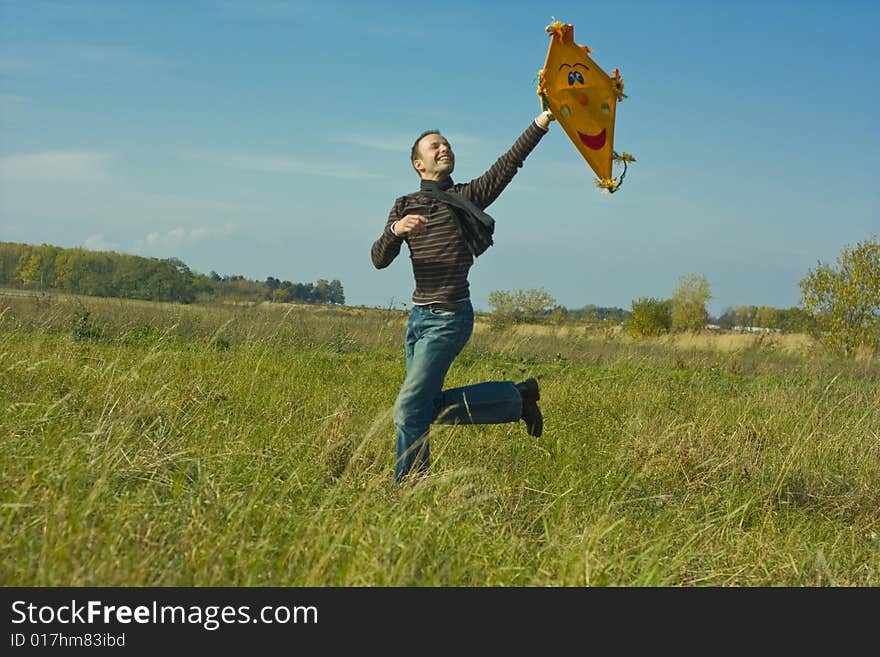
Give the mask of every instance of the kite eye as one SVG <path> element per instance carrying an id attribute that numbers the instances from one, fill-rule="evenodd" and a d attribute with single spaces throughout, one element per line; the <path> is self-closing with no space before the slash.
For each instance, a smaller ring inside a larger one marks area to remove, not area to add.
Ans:
<path id="1" fill-rule="evenodd" d="M 570 86 L 574 84 L 575 80 L 575 73 L 573 72 L 569 72 L 568 77 L 568 83 Z"/>
<path id="2" fill-rule="evenodd" d="M 584 79 L 581 73 L 577 71 L 576 71 L 572 73 L 577 80 L 577 81 L 582 84 L 584 83 Z"/>

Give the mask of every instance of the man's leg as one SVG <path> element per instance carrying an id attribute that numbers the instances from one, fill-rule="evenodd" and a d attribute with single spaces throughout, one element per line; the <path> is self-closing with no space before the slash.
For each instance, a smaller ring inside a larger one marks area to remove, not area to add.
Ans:
<path id="1" fill-rule="evenodd" d="M 513 381 L 492 381 L 445 390 L 438 396 L 436 422 L 442 424 L 490 424 L 520 421 L 522 415 L 522 396 Z"/>
<path id="2" fill-rule="evenodd" d="M 436 401 L 441 393 L 444 379 L 454 359 L 467 341 L 471 333 L 473 320 L 472 311 L 459 313 L 437 314 L 427 308 L 415 307 L 407 327 L 406 347 L 407 351 L 407 373 L 395 404 L 394 421 L 397 428 L 397 444 L 394 478 L 399 481 L 414 469 L 426 471 L 430 461 L 428 430 L 436 414 Z"/>
<path id="3" fill-rule="evenodd" d="M 494 381 L 445 390 L 441 393 L 436 402 L 437 415 L 435 422 L 445 424 L 492 424 L 524 420 L 528 434 L 537 437 L 542 436 L 543 418 L 537 403 L 540 397 L 537 380 L 531 378 L 517 384 L 509 381 Z"/>

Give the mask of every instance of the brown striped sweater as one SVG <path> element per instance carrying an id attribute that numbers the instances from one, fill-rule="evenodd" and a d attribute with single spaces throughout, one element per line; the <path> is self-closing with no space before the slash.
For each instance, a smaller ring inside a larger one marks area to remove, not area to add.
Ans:
<path id="1" fill-rule="evenodd" d="M 454 302 L 469 299 L 468 272 L 473 263 L 473 257 L 459 233 L 452 211 L 448 206 L 419 192 L 397 198 L 391 210 L 382 235 L 372 244 L 371 255 L 373 264 L 378 270 L 387 267 L 397 256 L 404 240 L 409 247 L 416 287 L 412 297 L 413 303 L 419 305 L 437 302 Z M 508 151 L 504 154 L 482 175 L 465 184 L 455 184 L 446 192 L 462 194 L 481 209 L 488 207 L 502 192 L 546 132 L 533 121 Z M 427 219 L 426 229 L 414 236 L 398 237 L 391 230 L 392 225 L 408 214 L 420 214 Z"/>

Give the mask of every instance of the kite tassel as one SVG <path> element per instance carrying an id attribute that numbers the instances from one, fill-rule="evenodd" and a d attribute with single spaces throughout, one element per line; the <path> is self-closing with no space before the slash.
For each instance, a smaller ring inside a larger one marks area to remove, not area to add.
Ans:
<path id="1" fill-rule="evenodd" d="M 610 178 L 605 179 L 598 179 L 595 183 L 596 187 L 604 190 L 611 194 L 615 193 L 619 187 L 618 179 Z"/>
<path id="2" fill-rule="evenodd" d="M 610 195 L 619 190 L 623 183 L 627 170 L 627 163 L 637 161 L 632 155 L 626 152 L 621 153 L 613 152 L 613 161 L 618 162 L 623 164 L 623 170 L 618 178 L 600 179 L 596 181 L 596 188 L 605 189 Z"/>

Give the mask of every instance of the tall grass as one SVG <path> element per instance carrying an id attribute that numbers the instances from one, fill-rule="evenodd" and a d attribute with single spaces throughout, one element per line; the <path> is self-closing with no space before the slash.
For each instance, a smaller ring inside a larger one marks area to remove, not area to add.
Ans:
<path id="1" fill-rule="evenodd" d="M 0 491 L 0 583 L 7 585 L 354 585 L 420 585 L 877 586 L 880 581 L 880 369 L 874 360 L 840 361 L 812 346 L 801 352 L 753 342 L 728 350 L 708 344 L 631 343 L 621 336 L 570 326 L 568 331 L 479 330 L 451 370 L 446 385 L 538 376 L 546 427 L 542 439 L 529 438 L 521 424 L 433 427 L 431 473 L 399 487 L 392 483 L 394 434 L 390 411 L 404 372 L 401 346 L 405 315 L 397 311 L 267 306 L 186 306 L 54 296 L 5 298 L 0 317 L 0 444 L 3 462 Z"/>

